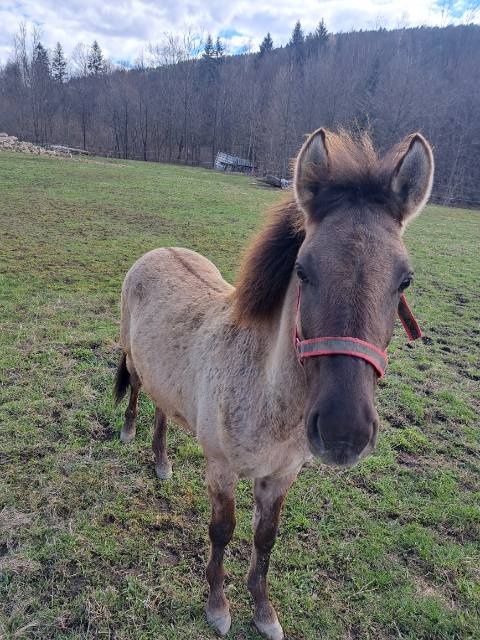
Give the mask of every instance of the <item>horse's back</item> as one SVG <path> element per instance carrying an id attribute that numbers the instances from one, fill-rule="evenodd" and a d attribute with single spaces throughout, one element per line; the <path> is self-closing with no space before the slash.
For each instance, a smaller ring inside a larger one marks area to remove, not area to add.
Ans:
<path id="1" fill-rule="evenodd" d="M 216 266 L 205 257 L 193 251 L 182 248 L 159 248 L 148 252 L 138 259 L 130 269 L 125 278 L 122 289 L 122 296 L 131 314 L 166 304 L 173 313 L 186 305 L 199 304 L 205 303 L 213 298 L 228 296 L 233 291 L 233 287 L 224 280 Z"/>
<path id="2" fill-rule="evenodd" d="M 180 282 L 186 287 L 190 287 L 194 289 L 202 288 L 220 290 L 231 290 L 232 286 L 224 281 L 218 269 L 210 260 L 194 251 L 184 248 L 172 247 L 154 249 L 146 253 L 135 262 L 127 273 L 124 283 L 124 289 L 140 282 L 144 285 L 158 284 L 163 287 Z"/>

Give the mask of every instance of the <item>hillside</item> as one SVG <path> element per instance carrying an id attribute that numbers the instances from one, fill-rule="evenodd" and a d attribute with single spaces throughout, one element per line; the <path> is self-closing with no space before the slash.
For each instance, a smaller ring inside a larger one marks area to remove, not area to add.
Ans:
<path id="1" fill-rule="evenodd" d="M 156 61 L 130 70 L 103 69 L 97 73 L 82 72 L 68 81 L 55 81 L 47 53 L 42 47 L 31 59 L 15 57 L 0 72 L 0 129 L 21 139 L 83 147 L 100 155 L 211 166 L 218 150 L 249 158 L 260 173 L 271 172 L 287 178 L 290 159 L 300 147 L 303 135 L 320 126 L 369 129 L 377 146 L 385 150 L 411 132 L 419 130 L 433 143 L 436 151 L 435 202 L 480 207 L 480 26 L 470 25 L 457 27 L 404 29 L 307 36 L 289 47 L 275 48 L 262 54 L 196 56 L 187 37 L 161 43 Z"/>

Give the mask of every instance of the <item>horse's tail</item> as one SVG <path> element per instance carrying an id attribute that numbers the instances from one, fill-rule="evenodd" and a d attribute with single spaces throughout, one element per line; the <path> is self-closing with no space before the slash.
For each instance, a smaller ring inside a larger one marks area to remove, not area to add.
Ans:
<path id="1" fill-rule="evenodd" d="M 125 395 L 130 384 L 130 374 L 127 367 L 126 362 L 126 353 L 123 353 L 119 363 L 117 369 L 115 377 L 114 390 L 114 394 L 115 404 L 119 403 Z"/>

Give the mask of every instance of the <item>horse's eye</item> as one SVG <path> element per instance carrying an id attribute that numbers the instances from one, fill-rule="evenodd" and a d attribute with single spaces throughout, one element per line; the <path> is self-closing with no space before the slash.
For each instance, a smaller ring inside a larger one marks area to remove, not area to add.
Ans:
<path id="1" fill-rule="evenodd" d="M 399 289 L 400 292 L 402 292 L 410 286 L 414 277 L 410 276 L 404 280 L 403 281 L 400 286 Z"/>
<path id="2" fill-rule="evenodd" d="M 301 282 L 306 283 L 308 282 L 308 278 L 305 273 L 303 269 L 300 265 L 297 264 L 295 267 L 297 276 Z"/>

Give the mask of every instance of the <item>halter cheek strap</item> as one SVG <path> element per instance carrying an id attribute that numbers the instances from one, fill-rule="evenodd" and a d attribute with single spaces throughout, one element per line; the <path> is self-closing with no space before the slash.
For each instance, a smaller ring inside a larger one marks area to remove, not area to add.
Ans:
<path id="1" fill-rule="evenodd" d="M 402 323 L 405 330 L 410 341 L 415 340 L 422 337 L 422 332 L 407 302 L 405 295 L 402 293 L 400 297 L 398 308 L 398 315 Z"/>
<path id="2" fill-rule="evenodd" d="M 323 337 L 301 340 L 298 331 L 300 299 L 300 289 L 299 287 L 297 297 L 296 316 L 294 334 L 294 343 L 298 358 L 302 364 L 303 359 L 308 357 L 338 355 L 346 355 L 362 359 L 370 364 L 375 370 L 379 377 L 383 377 L 388 361 L 387 353 L 371 343 L 352 337 Z M 416 339 L 422 336 L 422 332 L 407 303 L 405 296 L 401 294 L 398 309 L 398 315 L 410 340 Z"/>

